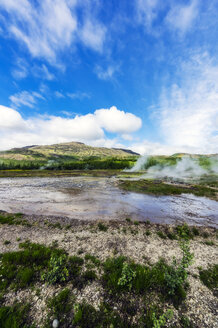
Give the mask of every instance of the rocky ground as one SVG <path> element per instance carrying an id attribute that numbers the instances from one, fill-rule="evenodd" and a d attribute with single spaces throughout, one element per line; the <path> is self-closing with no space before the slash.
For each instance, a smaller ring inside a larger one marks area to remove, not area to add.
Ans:
<path id="1" fill-rule="evenodd" d="M 167 263 L 171 263 L 173 258 L 181 259 L 182 254 L 174 226 L 155 225 L 148 222 L 143 223 L 133 222 L 129 219 L 121 221 L 111 221 L 102 223 L 98 221 L 94 222 L 73 220 L 63 218 L 40 216 L 24 216 L 18 214 L 14 222 L 0 224 L 0 253 L 19 251 L 19 244 L 28 240 L 32 243 L 42 244 L 48 246 L 55 245 L 59 248 L 64 249 L 70 256 L 74 255 L 84 258 L 86 254 L 94 255 L 102 263 L 108 258 L 124 256 L 138 264 L 153 265 L 161 258 L 165 259 Z M 166 308 L 173 308 L 174 316 L 167 326 L 174 327 L 208 327 L 213 328 L 218 327 L 217 314 L 217 304 L 216 290 L 212 290 L 205 286 L 199 278 L 199 269 L 204 270 L 217 263 L 217 231 L 213 228 L 199 227 L 195 230 L 191 230 L 190 250 L 194 255 L 194 261 L 188 269 L 188 281 L 189 285 L 185 301 L 178 307 L 173 307 L 171 303 L 164 304 Z M 55 295 L 63 289 L 62 284 L 50 285 L 39 282 L 35 284 L 21 289 L 8 288 L 5 294 L 3 305 L 11 306 L 15 301 L 24 302 L 28 301 L 31 305 L 30 316 L 35 323 L 37 327 L 42 327 L 47 314 L 47 300 Z M 86 301 L 90 303 L 97 309 L 105 299 L 105 292 L 100 281 L 102 269 L 97 269 L 97 278 L 80 288 L 68 282 L 65 286 L 71 290 L 75 297 L 76 302 Z M 187 317 L 190 325 L 186 325 L 180 321 L 181 316 Z M 68 327 L 63 324 L 59 327 Z M 3 217 L 7 214 L 2 213 Z"/>

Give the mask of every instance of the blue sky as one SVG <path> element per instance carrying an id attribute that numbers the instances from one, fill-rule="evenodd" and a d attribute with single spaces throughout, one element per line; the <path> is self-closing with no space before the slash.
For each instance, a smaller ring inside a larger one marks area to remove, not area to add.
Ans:
<path id="1" fill-rule="evenodd" d="M 143 154 L 169 154 L 182 151 L 204 153 L 218 153 L 217 117 L 218 111 L 218 19 L 218 1 L 186 0 L 112 0 L 108 1 L 92 0 L 45 0 L 41 1 L 25 0 L 0 0 L 0 150 L 33 144 L 48 144 L 72 141 L 81 141 L 94 146 L 119 147 L 130 148 Z"/>

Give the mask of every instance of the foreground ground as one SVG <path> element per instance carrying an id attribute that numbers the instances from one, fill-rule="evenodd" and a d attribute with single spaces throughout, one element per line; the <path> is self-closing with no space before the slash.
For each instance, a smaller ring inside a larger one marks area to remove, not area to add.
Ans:
<path id="1" fill-rule="evenodd" d="M 176 227 L 134 222 L 129 218 L 123 221 L 98 222 L 70 221 L 66 218 L 27 216 L 15 214 L 0 213 L 0 245 L 1 249 L 0 264 L 0 327 L 51 327 L 54 319 L 58 319 L 60 327 L 170 327 L 217 327 L 217 230 L 212 228 L 180 226 Z"/>

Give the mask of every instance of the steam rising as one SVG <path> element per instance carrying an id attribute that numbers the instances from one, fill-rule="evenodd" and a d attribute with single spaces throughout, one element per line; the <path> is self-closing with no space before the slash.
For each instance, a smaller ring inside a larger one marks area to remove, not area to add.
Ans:
<path id="1" fill-rule="evenodd" d="M 198 162 L 189 157 L 183 157 L 182 159 L 178 161 L 176 165 L 172 166 L 167 166 L 163 167 L 159 165 L 157 165 L 153 166 L 148 169 L 147 175 L 150 175 L 151 177 L 162 178 L 166 177 L 174 179 L 184 179 L 196 177 L 199 177 L 205 174 L 208 174 L 206 170 L 199 166 Z"/>
<path id="2" fill-rule="evenodd" d="M 194 158 L 187 155 L 181 158 L 177 158 L 177 162 L 173 165 L 168 163 L 156 163 L 152 163 L 152 157 L 147 156 L 140 157 L 132 169 L 129 170 L 129 172 L 135 172 L 142 171 L 146 169 L 146 173 L 142 177 L 149 178 L 166 178 L 178 180 L 178 179 L 182 180 L 200 177 L 204 175 L 211 174 L 218 174 L 218 155 L 215 155 L 209 158 L 206 158 L 207 164 L 206 166 L 200 165 L 200 162 L 198 158 Z"/>

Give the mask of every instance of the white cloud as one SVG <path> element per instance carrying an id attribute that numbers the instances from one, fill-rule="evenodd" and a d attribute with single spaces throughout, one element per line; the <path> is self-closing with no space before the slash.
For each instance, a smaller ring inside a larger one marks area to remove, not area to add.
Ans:
<path id="1" fill-rule="evenodd" d="M 32 68 L 32 74 L 36 77 L 50 81 L 55 79 L 55 75 L 50 72 L 45 64 L 40 65 L 42 66 L 37 66 L 37 65 Z"/>
<path id="2" fill-rule="evenodd" d="M 25 126 L 24 122 L 20 114 L 15 110 L 11 108 L 0 105 L 0 131 L 7 129 L 8 130 L 14 129 Z"/>
<path id="3" fill-rule="evenodd" d="M 161 5 L 160 0 L 136 0 L 136 4 L 137 16 L 139 23 L 143 24 L 148 30 L 151 28 L 153 21 L 157 18 Z"/>
<path id="4" fill-rule="evenodd" d="M 22 118 L 18 111 L 4 106 L 0 106 L 0 136 L 1 140 L 0 149 L 7 149 L 12 147 L 16 147 L 34 144 L 48 144 L 71 141 L 81 141 L 89 144 L 102 146 L 111 145 L 118 147 L 123 146 L 118 142 L 119 136 L 114 139 L 109 139 L 105 136 L 105 132 L 112 132 L 118 134 L 121 132 L 128 134 L 140 128 L 141 124 L 141 120 L 131 113 L 126 113 L 123 111 L 119 111 L 116 107 L 112 107 L 109 109 L 103 109 L 95 111 L 93 114 L 81 115 L 82 116 L 77 115 L 73 118 L 65 118 L 57 116 L 50 116 L 44 117 L 40 116 L 27 119 Z"/>
<path id="5" fill-rule="evenodd" d="M 97 65 L 95 68 L 95 72 L 97 75 L 99 79 L 106 80 L 110 79 L 115 75 L 113 74 L 119 70 L 119 66 L 117 65 L 110 65 L 105 69 L 104 70 L 101 66 Z"/>
<path id="6" fill-rule="evenodd" d="M 55 91 L 55 96 L 58 98 L 65 98 L 65 96 L 62 92 L 58 91 Z"/>
<path id="7" fill-rule="evenodd" d="M 192 0 L 189 4 L 185 5 L 173 5 L 168 13 L 166 17 L 166 21 L 169 26 L 180 31 L 181 33 L 185 33 L 192 25 L 194 21 L 198 14 L 198 0 Z"/>
<path id="8" fill-rule="evenodd" d="M 28 75 L 28 66 L 25 60 L 24 60 L 20 58 L 17 59 L 17 61 L 16 66 L 17 67 L 12 70 L 12 75 L 14 78 L 19 80 L 22 79 L 26 78 Z"/>
<path id="9" fill-rule="evenodd" d="M 11 102 L 12 106 L 16 108 L 22 106 L 26 106 L 32 108 L 33 108 L 36 103 L 37 103 L 37 99 L 45 99 L 40 93 L 36 92 L 34 92 L 22 91 L 10 96 L 9 98 Z"/>
<path id="10" fill-rule="evenodd" d="M 200 152 L 207 153 L 218 152 L 218 142 L 217 144 L 218 128 L 218 65 L 212 61 L 207 53 L 202 55 L 197 55 L 191 58 L 190 62 L 185 62 L 180 68 L 180 85 L 174 84 L 170 87 L 164 90 L 160 102 L 160 108 L 158 112 L 159 121 L 166 144 L 182 149 L 192 150 L 192 152 Z"/>
<path id="11" fill-rule="evenodd" d="M 79 36 L 85 45 L 94 49 L 95 50 L 102 52 L 103 48 L 104 40 L 105 42 L 106 29 L 103 25 L 95 21 L 93 21 L 89 19 L 87 19 L 84 25 L 79 33 Z"/>
<path id="12" fill-rule="evenodd" d="M 142 125 L 142 122 L 140 118 L 131 113 L 127 113 L 123 111 L 118 110 L 115 106 L 113 106 L 109 109 L 100 109 L 95 111 L 94 114 L 99 124 L 109 132 L 114 133 L 119 133 L 126 134 L 134 132 L 140 129 Z"/>
<path id="13" fill-rule="evenodd" d="M 73 93 L 67 93 L 67 96 L 72 99 L 79 99 L 81 100 L 85 98 L 90 98 L 90 94 L 89 94 L 85 92 L 78 92 L 80 91 Z"/>
<path id="14" fill-rule="evenodd" d="M 170 155 L 175 153 L 184 151 L 185 150 L 180 147 L 174 147 L 169 145 L 165 145 L 161 143 L 148 141 L 149 140 L 142 140 L 142 141 L 134 143 L 133 142 L 129 148 L 130 149 L 142 155 Z"/>
<path id="15" fill-rule="evenodd" d="M 57 57 L 59 52 L 63 52 L 66 48 L 71 49 L 78 41 L 83 43 L 84 45 L 97 51 L 102 51 L 105 39 L 106 29 L 104 25 L 99 23 L 92 13 L 92 5 L 89 12 L 80 6 L 80 15 L 82 10 L 85 17 L 82 24 L 78 24 L 77 17 L 77 10 L 78 2 L 66 0 L 44 0 L 37 3 L 29 0 L 0 0 L 0 9 L 7 12 L 9 19 L 5 22 L 4 27 L 8 34 L 6 35 L 14 38 L 26 46 L 33 57 L 44 58 L 52 64 L 57 64 Z"/>

